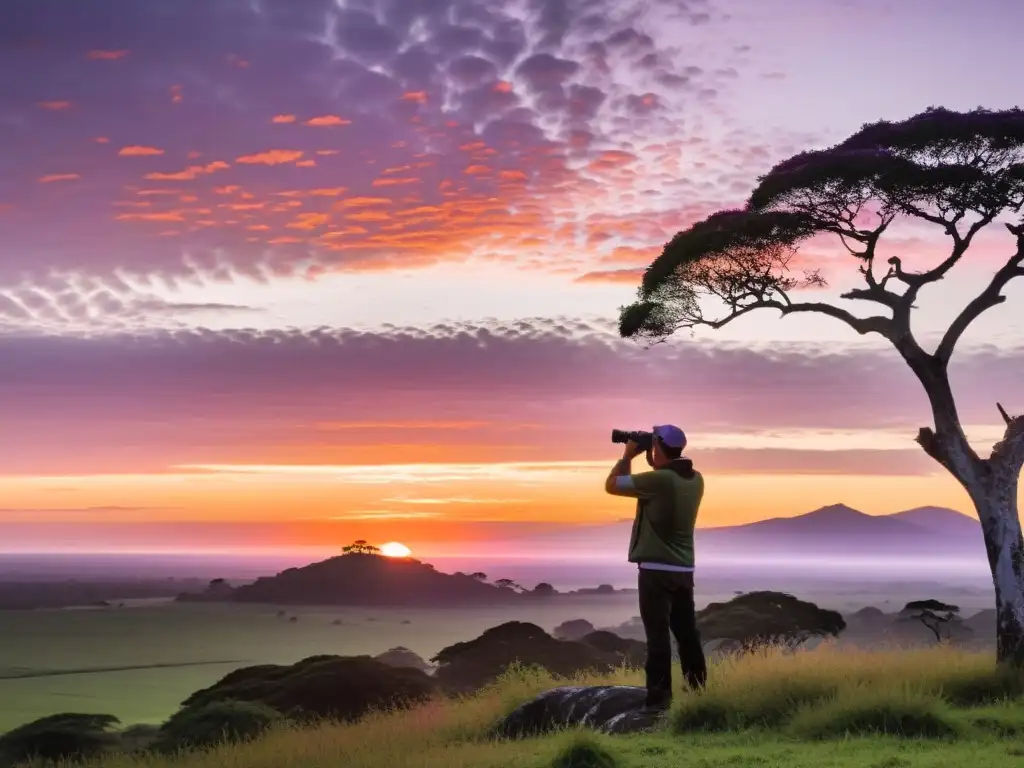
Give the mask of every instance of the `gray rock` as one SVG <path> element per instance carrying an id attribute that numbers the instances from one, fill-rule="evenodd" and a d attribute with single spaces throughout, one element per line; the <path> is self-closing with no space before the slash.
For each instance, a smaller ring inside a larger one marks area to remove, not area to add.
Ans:
<path id="1" fill-rule="evenodd" d="M 566 686 L 549 690 L 514 710 L 494 730 L 494 735 L 500 738 L 519 738 L 535 736 L 565 727 L 586 726 L 605 733 L 616 734 L 632 733 L 651 730 L 658 724 L 660 717 L 657 713 L 643 711 L 646 693 L 642 686 Z"/>

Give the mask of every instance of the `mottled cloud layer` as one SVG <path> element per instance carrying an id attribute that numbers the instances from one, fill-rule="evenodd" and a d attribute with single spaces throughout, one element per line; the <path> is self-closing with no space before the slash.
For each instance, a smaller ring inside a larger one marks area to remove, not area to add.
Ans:
<path id="1" fill-rule="evenodd" d="M 649 250 L 689 220 L 744 197 L 756 173 L 805 142 L 762 126 L 755 135 L 730 124 L 719 102 L 739 78 L 762 76 L 742 45 L 722 42 L 727 16 L 709 1 L 527 0 L 499 4 L 480 0 L 185 0 L 168 4 L 113 0 L 98 5 L 39 0 L 4 9 L 0 70 L 0 139 L 9 154 L 0 184 L 5 236 L 0 282 L 28 273 L 186 275 L 199 269 L 226 280 L 232 272 L 318 275 L 324 270 L 425 266 L 441 260 L 510 259 L 520 264 L 608 280 L 647 261 Z"/>
<path id="2" fill-rule="evenodd" d="M 6 372 L 0 381 L 6 439 L 0 451 L 3 472 L 53 474 L 102 471 L 161 471 L 180 464 L 368 463 L 586 460 L 609 455 L 608 431 L 675 420 L 691 433 L 691 448 L 720 471 L 915 473 L 934 470 L 911 443 L 917 427 L 928 422 L 928 410 L 919 386 L 895 355 L 884 350 L 809 348 L 781 344 L 759 349 L 681 341 L 645 350 L 602 329 L 569 320 L 535 321 L 509 325 L 456 325 L 382 332 L 224 332 L 198 331 L 104 338 L 6 337 L 0 341 Z M 953 372 L 965 424 L 997 424 L 996 398 L 1011 410 L 1024 410 L 1018 385 L 1024 350 L 978 348 L 961 353 Z M 816 452 L 813 445 L 770 436 L 800 430 L 873 430 L 893 432 Z"/>

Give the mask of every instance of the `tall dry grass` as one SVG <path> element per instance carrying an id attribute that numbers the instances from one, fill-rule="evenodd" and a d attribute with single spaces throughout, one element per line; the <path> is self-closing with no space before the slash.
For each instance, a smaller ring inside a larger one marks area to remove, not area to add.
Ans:
<path id="1" fill-rule="evenodd" d="M 698 694 L 680 690 L 662 739 L 715 739 L 721 737 L 693 732 L 745 730 L 726 735 L 733 745 L 757 744 L 764 740 L 793 739 L 812 743 L 839 736 L 881 733 L 934 738 L 955 737 L 964 733 L 963 708 L 1008 701 L 1024 695 L 1022 676 L 997 671 L 991 654 L 966 652 L 940 646 L 930 649 L 875 652 L 842 650 L 826 644 L 811 651 L 788 653 L 778 650 L 712 662 L 707 690 Z M 353 725 L 326 724 L 274 730 L 255 742 L 224 746 L 179 757 L 116 755 L 101 761 L 102 768 L 372 768 L 528 766 L 563 764 L 573 752 L 578 734 L 569 733 L 512 743 L 492 741 L 487 735 L 491 726 L 514 707 L 548 688 L 569 683 L 642 684 L 642 672 L 624 669 L 609 675 L 583 675 L 571 681 L 556 679 L 541 671 L 513 668 L 498 682 L 474 695 L 450 700 L 437 700 L 405 712 L 378 712 Z M 1024 716 L 1012 715 L 988 729 L 1024 727 Z M 988 714 L 979 723 L 993 720 Z"/>

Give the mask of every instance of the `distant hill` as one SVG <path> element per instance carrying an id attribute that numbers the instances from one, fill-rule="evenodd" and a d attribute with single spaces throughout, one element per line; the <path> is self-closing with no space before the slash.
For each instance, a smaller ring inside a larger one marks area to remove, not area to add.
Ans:
<path id="1" fill-rule="evenodd" d="M 743 525 L 700 528 L 694 534 L 699 555 L 747 556 L 778 556 L 832 553 L 845 555 L 892 554 L 898 553 L 913 556 L 924 556 L 938 554 L 968 557 L 984 557 L 980 526 L 977 520 L 951 509 L 940 507 L 921 507 L 886 515 L 869 515 L 843 504 L 832 504 L 801 515 L 785 518 L 772 518 Z M 628 543 L 631 524 L 630 520 L 601 526 L 590 526 L 568 533 L 547 537 L 545 543 L 563 545 L 571 541 L 578 548 L 622 550 Z"/>
<path id="2" fill-rule="evenodd" d="M 977 537 L 982 536 L 979 520 L 973 518 L 951 509 L 931 506 L 924 506 L 889 515 L 890 519 L 897 519 L 939 534 L 972 536 Z"/>
<path id="3" fill-rule="evenodd" d="M 215 592 L 212 584 L 206 593 L 181 596 L 181 600 L 207 600 L 288 605 L 355 605 L 441 607 L 464 605 L 503 604 L 529 599 L 509 589 L 498 587 L 462 574 L 448 574 L 437 571 L 433 566 L 411 558 L 391 558 L 370 554 L 347 554 L 298 568 L 291 568 L 270 577 L 261 577 L 254 582 L 232 589 L 219 585 Z"/>
<path id="4" fill-rule="evenodd" d="M 755 547 L 783 553 L 796 551 L 833 552 L 839 554 L 859 554 L 875 552 L 880 554 L 903 553 L 917 556 L 941 553 L 984 556 L 980 527 L 977 521 L 951 509 L 936 507 L 922 507 L 886 515 L 869 515 L 842 504 L 833 504 L 798 516 L 787 518 L 774 518 L 738 526 L 704 529 L 697 532 L 697 540 L 706 552 Z"/>
<path id="5" fill-rule="evenodd" d="M 908 521 L 898 519 L 898 515 L 872 516 L 842 504 L 833 504 L 799 516 L 784 518 L 771 518 L 752 523 L 735 526 L 703 529 L 702 533 L 711 534 L 727 532 L 732 538 L 746 536 L 760 537 L 768 535 L 805 536 L 833 535 L 837 536 L 920 535 L 925 529 Z"/>

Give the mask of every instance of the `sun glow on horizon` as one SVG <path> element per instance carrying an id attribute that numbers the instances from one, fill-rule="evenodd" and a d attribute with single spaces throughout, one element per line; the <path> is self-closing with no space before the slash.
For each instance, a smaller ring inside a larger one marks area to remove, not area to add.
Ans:
<path id="1" fill-rule="evenodd" d="M 387 557 L 400 558 L 407 557 L 412 554 L 410 549 L 406 545 L 394 541 L 383 544 L 380 548 L 381 554 Z"/>

